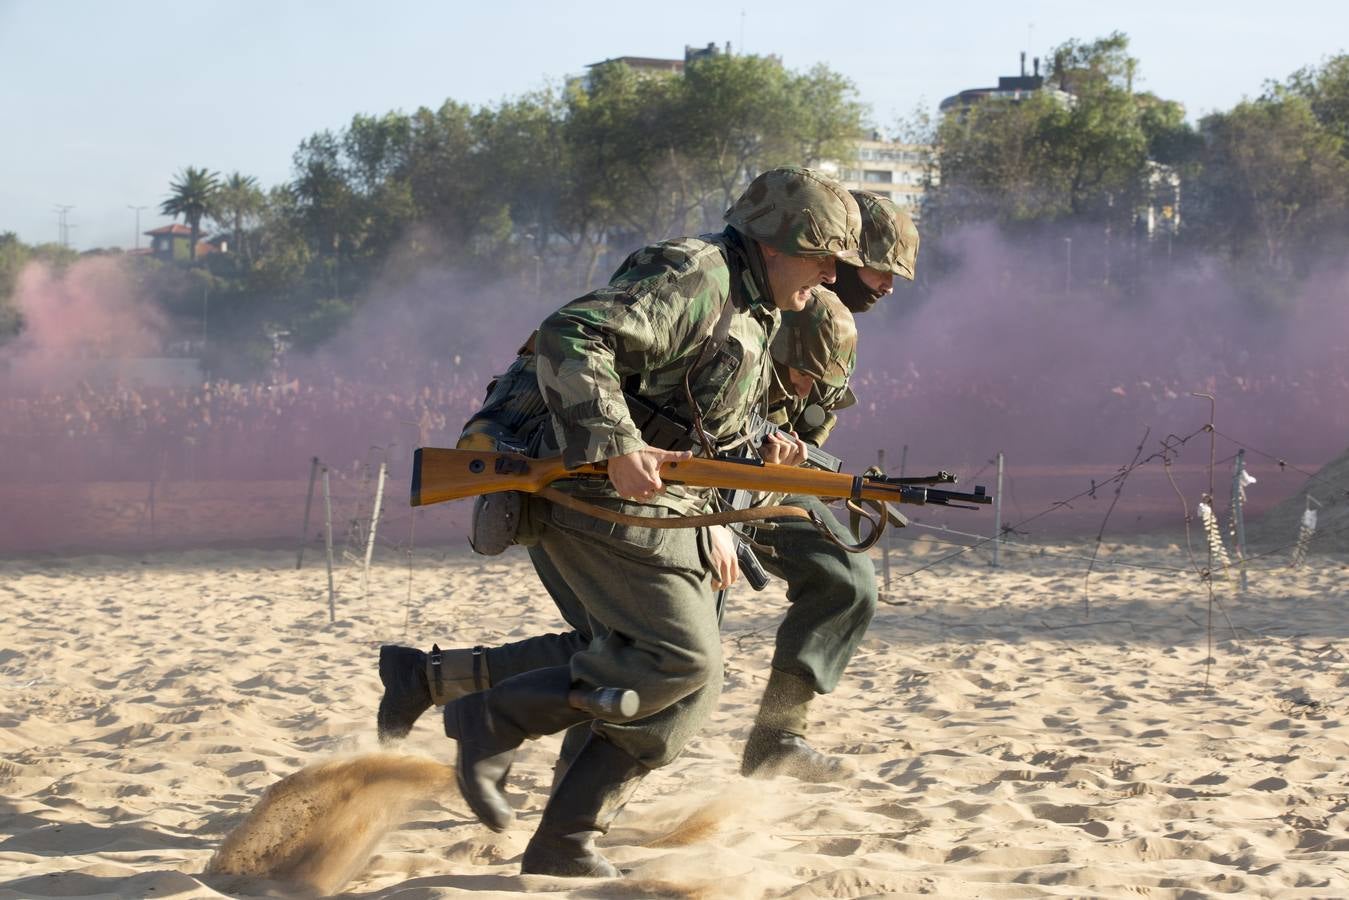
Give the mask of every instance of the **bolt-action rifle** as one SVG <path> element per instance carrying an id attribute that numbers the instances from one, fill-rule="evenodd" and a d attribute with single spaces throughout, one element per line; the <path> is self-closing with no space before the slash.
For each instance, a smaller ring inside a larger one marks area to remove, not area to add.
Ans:
<path id="1" fill-rule="evenodd" d="M 955 477 L 943 472 L 931 477 L 905 478 L 845 474 L 767 463 L 754 459 L 694 458 L 661 464 L 660 477 L 667 483 L 703 487 L 737 489 L 889 503 L 944 506 L 973 509 L 993 501 L 982 484 L 967 493 L 932 487 L 933 483 L 952 483 Z M 415 507 L 503 491 L 537 492 L 561 479 L 606 479 L 606 463 L 588 463 L 568 470 L 561 458 L 537 459 L 510 452 L 428 448 L 415 450 L 411 490 L 411 505 Z"/>

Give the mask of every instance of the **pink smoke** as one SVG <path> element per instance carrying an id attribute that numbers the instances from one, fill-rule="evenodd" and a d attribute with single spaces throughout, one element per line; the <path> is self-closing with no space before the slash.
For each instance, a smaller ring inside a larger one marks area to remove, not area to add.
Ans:
<path id="1" fill-rule="evenodd" d="M 113 358 L 157 355 L 165 330 L 165 317 L 152 303 L 137 296 L 131 278 L 119 261 L 109 258 L 81 259 L 62 272 L 40 262 L 29 263 L 19 274 L 14 299 L 26 323 L 20 337 L 2 352 L 20 365 L 26 359 L 55 356 Z"/>

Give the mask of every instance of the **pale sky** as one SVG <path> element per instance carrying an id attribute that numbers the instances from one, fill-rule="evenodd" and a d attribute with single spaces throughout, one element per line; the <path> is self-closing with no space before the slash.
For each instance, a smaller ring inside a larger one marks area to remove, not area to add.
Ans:
<path id="1" fill-rule="evenodd" d="M 794 71 L 824 63 L 853 81 L 881 131 L 920 106 L 933 111 L 942 97 L 1017 73 L 1020 52 L 1042 56 L 1067 39 L 1089 40 L 1124 30 L 1141 65 L 1136 87 L 1183 102 L 1193 119 L 1259 94 L 1264 83 L 1349 48 L 1349 3 L 1339 0 L 1290 0 L 1286 2 L 1163 0 L 898 3 L 864 2 L 847 7 L 798 0 L 658 3 L 418 0 L 292 0 L 191 0 L 162 4 L 59 0 L 0 0 L 0 228 L 32 244 L 58 239 L 57 205 L 67 205 L 72 247 L 133 246 L 137 205 L 142 231 L 168 222 L 157 211 L 173 175 L 187 165 L 254 175 L 266 187 L 289 179 L 291 156 L 302 139 L 322 129 L 341 129 L 355 115 L 437 106 L 449 98 L 475 106 L 495 103 L 583 72 L 588 64 L 616 56 L 682 57 L 685 45 L 732 44 L 734 51 L 777 55 Z"/>

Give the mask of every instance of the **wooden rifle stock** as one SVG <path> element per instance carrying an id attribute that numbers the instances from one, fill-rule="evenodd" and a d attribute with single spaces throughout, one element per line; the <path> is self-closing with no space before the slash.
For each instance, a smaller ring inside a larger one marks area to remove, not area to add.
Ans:
<path id="1" fill-rule="evenodd" d="M 659 468 L 663 481 L 674 484 L 898 503 L 955 505 L 949 501 L 986 504 L 993 499 L 978 486 L 972 495 L 890 482 L 885 479 L 858 476 L 745 460 L 693 458 L 664 464 Z M 410 504 L 415 507 L 503 491 L 537 492 L 553 482 L 566 478 L 607 478 L 605 463 L 592 463 L 568 470 L 560 458 L 536 459 L 509 452 L 430 448 L 415 450 Z"/>

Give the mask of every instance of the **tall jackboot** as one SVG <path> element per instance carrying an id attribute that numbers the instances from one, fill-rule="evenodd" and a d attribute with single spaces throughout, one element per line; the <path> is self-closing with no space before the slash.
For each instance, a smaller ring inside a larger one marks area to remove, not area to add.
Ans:
<path id="1" fill-rule="evenodd" d="M 488 690 L 466 695 L 445 705 L 444 714 L 445 734 L 459 743 L 456 779 L 462 795 L 477 818 L 491 829 L 501 831 L 510 825 L 514 814 L 502 792 L 517 749 L 527 739 L 556 732 L 594 718 L 630 718 L 637 712 L 638 696 L 634 691 L 573 684 L 569 667 L 559 666 L 528 671 L 504 680 Z"/>
<path id="2" fill-rule="evenodd" d="M 803 678 L 772 668 L 754 725 L 749 734 L 742 758 L 741 775 L 745 777 L 764 778 L 785 775 L 805 782 L 824 783 L 842 780 L 855 774 L 855 767 L 845 759 L 820 753 L 805 740 L 809 704 L 815 695 L 812 685 Z"/>
<path id="3" fill-rule="evenodd" d="M 381 743 L 387 744 L 406 737 L 418 718 L 433 705 L 440 706 L 467 694 L 487 689 L 491 684 L 484 647 L 443 651 L 435 644 L 429 654 L 413 648 L 386 644 L 380 648 L 379 673 L 384 689 L 377 712 L 377 732 Z"/>
<path id="4" fill-rule="evenodd" d="M 565 732 L 559 751 L 558 757 L 554 764 L 554 771 L 549 796 L 556 792 L 557 787 L 571 763 L 585 745 L 591 732 L 590 723 L 586 722 L 571 726 Z"/>
<path id="5" fill-rule="evenodd" d="M 521 867 L 522 874 L 537 874 L 564 877 L 617 877 L 621 874 L 594 846 L 595 837 L 606 833 L 617 814 L 630 798 L 637 785 L 649 770 L 629 754 L 598 734 L 591 732 L 587 741 L 555 786 L 535 833 L 524 851 Z"/>

